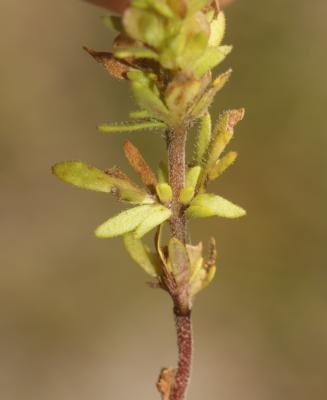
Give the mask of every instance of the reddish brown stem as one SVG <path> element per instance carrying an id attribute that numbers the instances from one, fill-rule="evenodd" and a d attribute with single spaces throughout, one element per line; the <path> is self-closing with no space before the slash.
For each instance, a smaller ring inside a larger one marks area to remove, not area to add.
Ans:
<path id="1" fill-rule="evenodd" d="M 172 235 L 184 243 L 186 242 L 186 219 L 181 204 L 178 202 L 180 193 L 184 186 L 185 180 L 185 155 L 186 131 L 183 127 L 178 129 L 167 131 L 168 157 L 168 164 L 169 182 L 173 192 L 171 225 Z"/>
<path id="2" fill-rule="evenodd" d="M 175 317 L 177 333 L 177 337 L 179 354 L 178 366 L 173 383 L 171 389 L 170 396 L 170 400 L 183 400 L 186 398 L 186 394 L 190 379 L 191 374 L 192 356 L 192 350 L 193 346 L 192 337 L 192 329 L 191 314 L 189 311 L 188 315 L 179 315 L 177 310 L 175 308 Z"/>
<path id="3" fill-rule="evenodd" d="M 176 293 L 171 293 L 175 306 L 174 310 L 177 332 L 178 354 L 178 365 L 170 390 L 169 400 L 184 400 L 185 398 L 190 379 L 192 359 L 192 336 L 191 313 L 189 306 L 188 292 L 185 289 L 187 282 L 178 282 L 181 287 L 177 287 Z M 167 132 L 168 156 L 168 160 L 169 182 L 173 192 L 172 207 L 171 228 L 172 236 L 186 244 L 187 230 L 185 212 L 179 200 L 180 193 L 185 184 L 185 174 L 186 170 L 185 153 L 187 130 L 185 126 Z M 189 268 L 186 264 L 180 268 Z M 185 276 L 187 276 L 188 271 L 185 271 Z"/>

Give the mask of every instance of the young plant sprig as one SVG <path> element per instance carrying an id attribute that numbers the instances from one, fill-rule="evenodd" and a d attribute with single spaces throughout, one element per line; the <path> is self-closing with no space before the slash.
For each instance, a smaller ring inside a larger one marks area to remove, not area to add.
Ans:
<path id="1" fill-rule="evenodd" d="M 207 192 L 208 184 L 221 176 L 227 168 L 233 164 L 237 156 L 234 151 L 223 154 L 234 133 L 234 128 L 244 115 L 244 109 L 224 111 L 214 125 L 208 110 L 216 95 L 230 79 L 231 69 L 213 78 L 212 70 L 221 63 L 233 48 L 222 44 L 225 30 L 225 17 L 215 0 L 133 0 L 121 17 L 109 16 L 104 18 L 105 25 L 118 31 L 111 52 L 98 52 L 88 48 L 84 48 L 112 77 L 129 82 L 139 110 L 130 114 L 131 120 L 122 124 L 101 124 L 98 131 L 105 133 L 128 132 L 159 129 L 164 132 L 167 144 L 167 163 L 160 163 L 157 173 L 153 172 L 137 148 L 128 140 L 124 146 L 124 152 L 129 163 L 137 173 L 143 183 L 142 187 L 134 183 L 126 174 L 116 167 L 104 171 L 78 161 L 61 162 L 53 166 L 53 174 L 63 181 L 82 188 L 111 194 L 120 201 L 129 204 L 128 208 L 101 224 L 94 232 L 98 238 L 108 238 L 122 236 L 126 249 L 134 261 L 153 278 L 153 286 L 165 290 L 173 299 L 179 354 L 178 367 L 162 369 L 157 386 L 163 400 L 181 400 L 185 398 L 191 374 L 192 340 L 191 309 L 195 296 L 210 284 L 216 273 L 216 241 L 211 238 L 209 256 L 204 258 L 202 242 L 194 246 L 188 240 L 187 221 L 194 218 L 222 217 L 227 218 L 238 218 L 247 214 L 242 208 L 218 195 Z M 194 124 L 198 125 L 193 161 L 186 165 L 185 146 L 188 133 Z M 152 250 L 142 242 L 143 236 L 154 231 L 156 244 Z M 170 238 L 167 243 L 163 243 L 162 232 L 165 223 L 170 229 Z"/>

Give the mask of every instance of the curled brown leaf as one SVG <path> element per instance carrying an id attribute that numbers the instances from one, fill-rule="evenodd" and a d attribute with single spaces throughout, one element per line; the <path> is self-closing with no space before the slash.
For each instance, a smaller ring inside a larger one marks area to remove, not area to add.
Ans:
<path id="1" fill-rule="evenodd" d="M 98 52 L 89 48 L 84 45 L 84 50 L 94 58 L 98 63 L 102 64 L 106 71 L 112 76 L 118 79 L 127 79 L 127 74 L 130 68 L 127 64 L 122 61 L 115 58 L 113 54 L 108 52 Z"/>
<path id="2" fill-rule="evenodd" d="M 148 187 L 152 192 L 157 184 L 157 180 L 155 175 L 139 151 L 130 141 L 126 141 L 124 145 L 124 149 L 125 155 L 128 161 L 137 174 L 139 175 L 144 185 Z"/>

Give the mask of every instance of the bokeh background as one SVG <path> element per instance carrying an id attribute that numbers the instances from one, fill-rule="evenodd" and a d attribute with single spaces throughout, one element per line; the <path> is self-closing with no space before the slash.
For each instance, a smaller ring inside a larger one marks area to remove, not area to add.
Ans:
<path id="1" fill-rule="evenodd" d="M 102 50 L 110 48 L 112 34 L 99 22 L 102 10 L 80 1 L 1 0 L 0 121 L 1 234 L 0 273 L 0 398 L 6 400 L 51 400 L 158 399 L 154 384 L 161 366 L 175 365 L 175 338 L 169 298 L 162 292 L 147 289 L 143 272 L 127 258 L 120 240 L 100 241 L 92 236 L 93 228 L 121 208 L 110 197 L 69 187 L 55 180 L 50 173 L 50 166 L 59 160 L 78 159 L 106 168 L 115 164 L 126 165 L 121 147 L 126 135 L 104 136 L 97 133 L 95 127 L 99 122 L 124 120 L 134 107 L 127 85 L 113 80 L 81 50 L 82 44 Z M 198 298 L 194 311 L 195 333 L 195 366 L 189 400 L 275 400 L 327 399 L 326 366 L 327 362 L 326 183 L 326 132 L 327 4 L 325 0 L 306 1 L 302 0 L 239 0 L 227 9 L 228 29 L 226 42 L 235 44 L 234 52 L 219 70 L 233 66 L 233 80 L 220 95 L 212 111 L 216 115 L 224 108 L 246 106 L 247 113 L 230 148 L 240 152 L 239 162 L 215 185 L 215 190 L 248 209 L 248 218 L 238 221 L 211 220 L 192 222 L 194 242 L 214 234 L 218 241 L 219 272 L 213 285 Z M 140 133 L 132 137 L 153 166 L 164 156 L 164 142 L 158 133 Z"/>

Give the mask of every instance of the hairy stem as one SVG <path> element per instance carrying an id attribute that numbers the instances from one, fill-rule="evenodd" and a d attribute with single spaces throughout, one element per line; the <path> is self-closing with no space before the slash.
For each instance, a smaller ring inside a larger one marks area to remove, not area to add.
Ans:
<path id="1" fill-rule="evenodd" d="M 180 193 L 184 186 L 185 180 L 185 157 L 186 131 L 183 127 L 178 129 L 167 131 L 168 157 L 168 164 L 169 182 L 173 192 L 171 225 L 172 235 L 184 243 L 186 242 L 186 220 L 182 205 L 178 202 Z"/>
<path id="2" fill-rule="evenodd" d="M 177 337 L 179 354 L 178 367 L 175 376 L 174 381 L 171 388 L 170 396 L 170 400 L 181 400 L 185 399 L 186 394 L 190 379 L 191 374 L 192 356 L 192 350 L 193 346 L 192 339 L 192 329 L 191 314 L 189 311 L 188 315 L 179 315 L 175 308 L 175 317 L 177 333 Z"/>
<path id="3" fill-rule="evenodd" d="M 191 313 L 187 296 L 182 283 L 176 292 L 181 294 L 176 296 L 172 294 L 175 305 L 174 311 L 176 324 L 178 349 L 179 353 L 178 360 L 178 364 L 174 379 L 171 386 L 169 400 L 181 400 L 185 399 L 187 389 L 190 381 L 192 358 L 192 336 Z M 185 244 L 187 235 L 186 219 L 184 211 L 179 199 L 179 195 L 185 184 L 185 172 L 186 168 L 185 161 L 185 151 L 187 131 L 184 126 L 178 129 L 167 131 L 168 157 L 169 182 L 173 192 L 171 226 L 172 235 Z M 182 265 L 181 270 L 189 267 Z"/>

